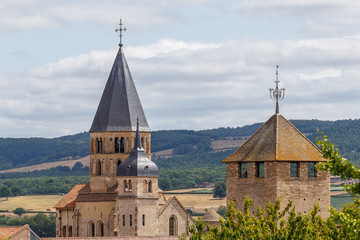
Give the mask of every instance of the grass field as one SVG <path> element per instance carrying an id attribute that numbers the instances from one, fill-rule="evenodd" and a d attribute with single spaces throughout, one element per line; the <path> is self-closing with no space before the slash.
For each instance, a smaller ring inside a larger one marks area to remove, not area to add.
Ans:
<path id="1" fill-rule="evenodd" d="M 226 198 L 220 199 L 211 197 L 214 195 L 210 194 L 164 194 L 167 198 L 171 195 L 173 195 L 182 203 L 184 207 L 194 207 L 194 212 L 205 212 L 205 209 L 217 208 L 221 205 L 227 206 L 226 205 Z"/>
<path id="2" fill-rule="evenodd" d="M 19 207 L 21 207 L 27 210 L 38 211 L 47 211 L 47 209 L 50 209 L 55 212 L 55 209 L 53 208 L 56 204 L 62 197 L 63 196 L 57 195 L 35 195 L 31 196 L 27 196 L 9 197 L 7 202 L 5 198 L 0 198 L 0 209 L 3 210 L 7 210 L 11 211 Z"/>
<path id="3" fill-rule="evenodd" d="M 55 211 L 54 207 L 58 201 L 63 197 L 59 195 L 35 195 L 33 196 L 27 196 L 9 197 L 8 201 L 5 200 L 5 198 L 0 198 L 0 210 L 7 210 L 12 211 L 18 207 L 22 207 L 27 210 L 40 211 L 47 211 L 47 209 L 51 209 L 51 211 Z M 170 195 L 165 192 L 165 196 L 168 198 L 172 195 L 176 196 L 182 204 L 186 207 L 194 207 L 194 212 L 204 212 L 206 209 L 217 208 L 221 205 L 226 206 L 226 198 L 222 199 L 214 198 L 213 199 L 212 194 L 187 194 L 184 192 L 190 192 L 195 190 L 206 191 L 210 189 L 185 189 L 173 191 L 172 190 Z M 331 206 L 337 208 L 341 208 L 345 204 L 353 201 L 353 197 L 348 194 L 339 194 L 341 195 L 331 196 Z"/>

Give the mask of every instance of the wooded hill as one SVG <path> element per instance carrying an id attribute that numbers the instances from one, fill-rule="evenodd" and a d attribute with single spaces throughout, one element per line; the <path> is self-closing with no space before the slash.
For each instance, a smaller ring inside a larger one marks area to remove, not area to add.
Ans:
<path id="1" fill-rule="evenodd" d="M 152 152 L 156 152 L 168 149 L 174 149 L 174 155 L 179 155 L 192 154 L 183 158 L 178 158 L 165 160 L 161 159 L 154 159 L 165 169 L 188 168 L 203 166 L 214 163 L 219 164 L 221 160 L 219 154 L 215 153 L 211 153 L 211 141 L 223 139 L 245 139 L 250 136 L 260 127 L 262 123 L 255 123 L 255 124 L 234 128 L 221 128 L 206 130 L 195 131 L 189 130 L 168 130 L 154 131 L 152 134 Z M 78 134 L 49 139 L 45 138 L 0 138 L 0 170 L 32 165 L 42 163 L 83 157 L 89 155 L 89 132 L 78 133 Z M 322 130 L 338 148 L 343 156 L 356 163 L 360 158 L 360 120 L 318 121 L 320 120 L 290 120 L 294 125 L 313 142 L 316 143 L 316 129 Z M 205 156 L 210 161 L 197 157 L 201 153 L 210 153 Z M 224 154 L 220 154 L 222 158 Z"/>
<path id="2" fill-rule="evenodd" d="M 247 126 L 234 128 L 222 128 L 198 131 L 184 130 L 171 130 L 153 131 L 152 136 L 152 153 L 168 149 L 173 149 L 172 157 L 153 157 L 160 170 L 159 185 L 161 189 L 166 190 L 185 188 L 191 188 L 203 182 L 210 182 L 225 181 L 225 165 L 220 161 L 235 151 L 236 148 L 216 152 L 211 149 L 211 142 L 223 139 L 246 139 L 250 136 L 260 127 L 262 123 L 258 123 Z M 89 134 L 85 132 L 78 134 L 51 139 L 39 138 L 29 138 L 25 139 L 5 138 L 0 139 L 0 168 L 4 169 L 61 160 L 86 156 L 89 154 Z M 31 172 L 15 173 L 6 173 L 0 174 L 0 185 L 5 185 L 10 188 L 14 195 L 35 194 L 68 192 L 75 184 L 88 182 L 89 178 L 89 168 L 79 165 L 75 168 L 63 167 L 57 167 L 50 169 Z M 321 121 L 317 120 L 291 120 L 293 124 L 315 144 L 317 128 L 324 132 L 339 149 L 341 154 L 356 164 L 360 163 L 360 120 Z M 29 191 L 22 191 L 24 184 L 37 187 Z"/>

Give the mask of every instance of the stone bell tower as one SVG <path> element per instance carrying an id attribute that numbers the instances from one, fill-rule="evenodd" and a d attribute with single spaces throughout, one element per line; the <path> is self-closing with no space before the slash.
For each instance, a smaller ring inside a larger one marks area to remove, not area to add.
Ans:
<path id="1" fill-rule="evenodd" d="M 150 160 L 146 155 L 141 143 L 139 131 L 137 131 L 134 146 L 129 156 L 125 161 L 118 169 L 117 173 L 118 179 L 118 192 L 114 225 L 117 236 L 158 236 L 158 207 L 159 193 L 158 184 L 159 170 L 155 163 Z"/>
<path id="2" fill-rule="evenodd" d="M 120 40 L 118 52 L 101 98 L 99 105 L 90 130 L 90 188 L 91 192 L 104 192 L 117 183 L 116 178 L 116 173 L 118 168 L 129 155 L 135 139 L 137 118 L 139 121 L 140 138 L 146 154 L 150 159 L 151 155 L 151 131 L 149 127 L 138 95 L 122 48 L 122 44 Z M 120 21 L 120 28 L 116 30 L 120 31 L 120 39 L 121 41 L 122 31 L 126 30 Z"/>

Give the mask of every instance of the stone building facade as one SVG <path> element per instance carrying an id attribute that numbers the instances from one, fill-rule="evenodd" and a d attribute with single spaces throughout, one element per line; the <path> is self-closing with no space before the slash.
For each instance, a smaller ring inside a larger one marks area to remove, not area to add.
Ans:
<path id="1" fill-rule="evenodd" d="M 330 175 L 328 172 L 316 171 L 315 164 L 326 160 L 322 158 L 321 152 L 294 126 L 280 114 L 275 114 L 266 122 L 235 152 L 222 161 L 226 164 L 227 199 L 234 202 L 236 209 L 243 209 L 243 204 L 244 200 L 247 196 L 254 201 L 253 208 L 254 212 L 260 205 L 263 210 L 268 201 L 275 202 L 280 196 L 283 208 L 291 199 L 294 202 L 297 212 L 308 213 L 313 207 L 315 203 L 319 203 L 321 216 L 326 217 L 330 216 L 328 210 L 330 206 Z"/>
<path id="2" fill-rule="evenodd" d="M 77 185 L 56 204 L 56 237 L 108 237 L 141 236 L 153 237 L 168 236 L 178 236 L 187 232 L 188 221 L 193 222 L 192 218 L 178 200 L 174 197 L 166 198 L 158 187 L 158 179 L 159 173 L 157 167 L 151 160 L 151 131 L 149 127 L 128 66 L 121 46 L 120 46 L 102 96 L 90 130 L 90 183 Z"/>

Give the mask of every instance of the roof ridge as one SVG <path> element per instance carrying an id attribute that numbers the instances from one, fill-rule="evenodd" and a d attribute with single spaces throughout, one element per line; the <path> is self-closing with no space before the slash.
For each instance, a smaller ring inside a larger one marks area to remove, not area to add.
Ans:
<path id="1" fill-rule="evenodd" d="M 271 117 L 258 128 L 244 143 L 233 153 L 229 156 L 222 160 L 222 162 L 225 162 L 234 155 L 241 150 L 242 147 L 245 146 L 246 143 L 252 140 L 257 133 L 266 125 L 266 123 L 270 121 L 274 115 Z"/>
<path id="2" fill-rule="evenodd" d="M 280 115 L 283 119 L 293 127 L 305 140 L 313 146 L 319 151 L 320 154 L 321 152 L 318 147 L 309 140 L 305 135 L 300 132 L 301 131 L 297 129 L 291 122 L 281 115 Z"/>

